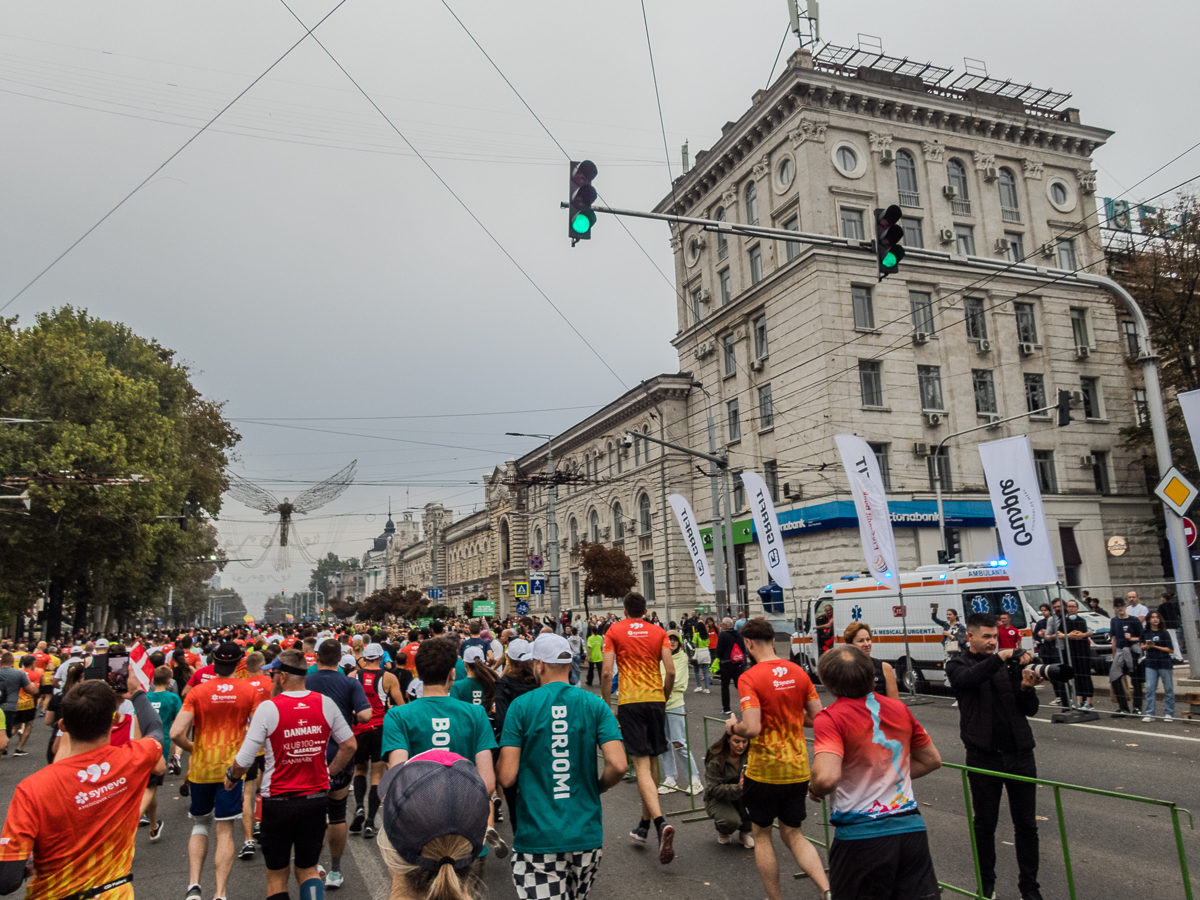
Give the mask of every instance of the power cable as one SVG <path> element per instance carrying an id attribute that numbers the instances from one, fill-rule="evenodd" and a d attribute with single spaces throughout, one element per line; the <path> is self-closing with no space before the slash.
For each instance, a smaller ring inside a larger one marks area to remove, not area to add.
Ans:
<path id="1" fill-rule="evenodd" d="M 0 309 L 0 313 L 4 310 L 36 283 L 60 261 L 102 224 L 213 124 L 226 111 L 248 92 L 283 60 L 343 5 L 348 0 L 341 0 L 311 28 L 306 28 L 306 33 L 292 45 L 274 62 L 231 100 L 181 146 L 69 246 L 12 297 Z"/>

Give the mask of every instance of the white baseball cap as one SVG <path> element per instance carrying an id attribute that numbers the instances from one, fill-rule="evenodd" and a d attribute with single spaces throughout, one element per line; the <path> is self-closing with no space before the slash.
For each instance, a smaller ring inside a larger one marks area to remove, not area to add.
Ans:
<path id="1" fill-rule="evenodd" d="M 102 638 L 97 640 L 94 644 L 94 650 L 108 650 L 110 645 L 109 640 Z"/>
<path id="2" fill-rule="evenodd" d="M 463 655 L 463 663 L 468 664 L 475 663 L 483 661 L 485 657 L 483 650 L 477 646 L 473 646 L 466 649 Z"/>
<path id="3" fill-rule="evenodd" d="M 363 649 L 362 653 L 363 659 L 373 660 L 382 658 L 384 654 L 382 646 L 377 643 L 370 643 Z"/>
<path id="4" fill-rule="evenodd" d="M 532 658 L 548 664 L 559 665 L 570 663 L 572 659 L 569 642 L 560 635 L 549 633 L 543 633 L 538 636 L 531 645 Z"/>
<path id="5" fill-rule="evenodd" d="M 533 658 L 532 645 L 528 641 L 518 638 L 510 641 L 507 650 L 507 654 L 510 660 L 518 662 L 523 661 L 527 661 Z"/>

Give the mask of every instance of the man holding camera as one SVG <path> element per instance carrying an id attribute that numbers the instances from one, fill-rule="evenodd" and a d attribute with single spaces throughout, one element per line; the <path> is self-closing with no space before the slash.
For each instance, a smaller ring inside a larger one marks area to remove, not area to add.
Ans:
<path id="1" fill-rule="evenodd" d="M 1032 655 L 1020 648 L 998 649 L 998 624 L 995 616 L 978 612 L 967 618 L 968 650 L 946 664 L 946 672 L 960 709 L 960 737 L 966 749 L 966 766 L 1025 777 L 1036 777 L 1035 742 L 1027 718 L 1038 712 L 1036 688 L 1043 678 L 1024 666 L 1032 662 Z M 1022 900 L 1042 900 L 1038 881 L 1039 849 L 1036 816 L 1036 784 L 969 772 L 974 818 L 974 828 L 984 896 L 993 897 L 995 885 L 995 835 L 1002 792 L 1008 791 L 1019 873 L 1019 889 Z"/>

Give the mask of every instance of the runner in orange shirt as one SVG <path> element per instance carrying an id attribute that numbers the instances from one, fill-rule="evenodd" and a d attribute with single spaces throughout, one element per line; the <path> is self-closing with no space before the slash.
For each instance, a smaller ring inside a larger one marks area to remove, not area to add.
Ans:
<path id="1" fill-rule="evenodd" d="M 657 759 L 667 751 L 665 700 L 670 695 L 675 679 L 675 668 L 666 633 L 660 626 L 644 621 L 646 601 L 642 594 L 630 593 L 625 597 L 624 606 L 627 618 L 609 627 L 603 638 L 601 690 L 605 702 L 610 704 L 614 658 L 618 666 L 620 681 L 617 717 L 626 750 L 632 759 L 641 799 L 641 819 L 629 835 L 636 841 L 645 844 L 651 819 L 657 829 L 660 864 L 670 863 L 674 857 L 673 844 L 674 828 L 665 822 L 659 805 Z M 660 660 L 666 675 L 660 674 Z"/>
<path id="2" fill-rule="evenodd" d="M 187 693 L 182 708 L 171 729 L 171 739 L 183 749 L 191 751 L 188 776 L 191 805 L 189 815 L 194 824 L 188 846 L 190 881 L 185 900 L 201 900 L 200 879 L 208 847 L 209 823 L 216 819 L 216 897 L 223 899 L 233 859 L 233 821 L 243 813 L 243 783 L 239 778 L 233 790 L 224 790 L 225 771 L 231 765 L 246 734 L 250 718 L 260 702 L 259 690 L 247 680 L 232 677 L 244 652 L 234 642 L 224 642 L 214 651 L 215 678 L 200 684 Z M 194 722 L 194 741 L 187 739 L 187 730 Z"/>
<path id="3" fill-rule="evenodd" d="M 58 760 L 21 781 L 10 803 L 0 839 L 0 894 L 14 893 L 24 879 L 27 859 L 33 857 L 33 875 L 24 895 L 29 900 L 59 900 L 66 897 L 83 896 L 115 900 L 132 900 L 131 868 L 143 789 L 151 774 L 161 775 L 167 766 L 161 749 L 161 721 L 140 689 L 133 691 L 132 702 L 137 711 L 148 716 L 150 736 L 115 747 L 110 744 L 111 722 L 121 699 L 103 679 L 82 682 L 62 699 L 61 720 L 65 734 L 61 740 Z"/>
<path id="4" fill-rule="evenodd" d="M 260 828 L 256 818 L 256 801 L 265 767 L 265 755 L 261 752 L 256 758 L 255 763 L 244 777 L 242 817 L 244 842 L 238 858 L 244 859 L 253 858 Z M 266 659 L 260 651 L 253 651 L 244 660 L 246 681 L 258 690 L 260 703 L 272 696 L 273 684 L 271 676 L 261 670 Z M 239 677 L 236 670 L 234 677 Z"/>
<path id="5" fill-rule="evenodd" d="M 779 819 L 781 840 L 822 893 L 823 900 L 831 900 L 828 881 L 819 854 L 801 833 L 801 824 L 806 816 L 806 801 L 810 772 L 804 733 L 822 707 L 813 684 L 800 666 L 775 655 L 775 628 L 763 618 L 752 619 L 740 633 L 755 664 L 741 675 L 738 686 L 743 721 L 731 714 L 726 724 L 726 733 L 751 739 L 742 797 L 752 823 L 757 867 L 769 900 L 782 900 L 779 872 L 772 842 L 774 821 Z"/>

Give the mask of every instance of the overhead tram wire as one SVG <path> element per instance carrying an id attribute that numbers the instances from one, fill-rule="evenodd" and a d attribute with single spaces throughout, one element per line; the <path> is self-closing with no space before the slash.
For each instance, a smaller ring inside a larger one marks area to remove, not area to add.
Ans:
<path id="1" fill-rule="evenodd" d="M 230 416 L 229 421 L 253 421 L 257 423 L 270 422 L 320 421 L 372 421 L 426 419 L 499 416 L 516 415 L 585 409 L 595 409 L 594 405 L 488 412 L 458 413 L 442 414 L 387 416 L 302 417 L 264 417 L 254 416 L 234 418 Z"/>
<path id="2" fill-rule="evenodd" d="M 163 162 L 42 270 L 0 308 L 1 313 L 36 283 L 60 261 L 110 217 L 215 122 L 243 96 L 247 93 L 281 62 L 344 4 L 348 0 L 338 0 L 337 4 L 323 17 L 310 28 L 306 28 L 306 33 L 286 50 L 283 54 L 222 108 Z"/>
<path id="3" fill-rule="evenodd" d="M 605 367 L 624 388 L 629 387 L 616 371 L 529 274 L 437 171 L 432 165 L 399 129 L 391 119 L 321 41 L 314 36 L 314 40 L 330 59 L 413 152 L 504 255 Z M 279 1 L 302 27 L 307 27 L 285 0 Z"/>

